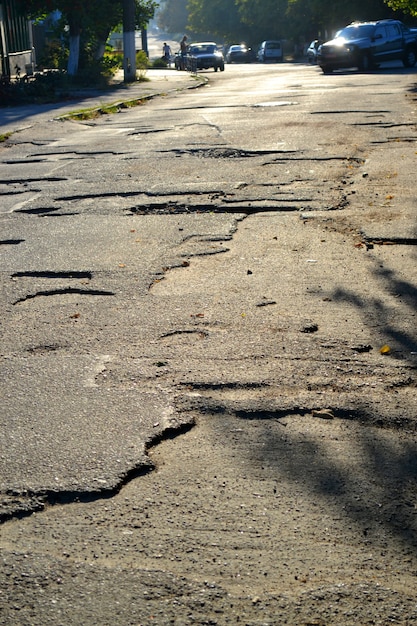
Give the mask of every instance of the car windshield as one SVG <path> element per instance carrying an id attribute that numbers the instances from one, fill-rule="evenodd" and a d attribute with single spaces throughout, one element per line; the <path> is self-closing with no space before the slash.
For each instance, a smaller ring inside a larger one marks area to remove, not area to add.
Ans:
<path id="1" fill-rule="evenodd" d="M 214 45 L 204 45 L 199 46 L 192 46 L 190 49 L 190 53 L 193 55 L 209 54 L 213 54 L 216 50 L 216 46 Z"/>
<path id="2" fill-rule="evenodd" d="M 268 49 L 273 49 L 280 48 L 280 44 L 279 42 L 275 42 L 271 41 L 273 42 L 268 42 L 265 44 L 265 48 Z"/>
<path id="3" fill-rule="evenodd" d="M 346 40 L 350 40 L 371 37 L 375 28 L 369 24 L 363 24 L 361 25 L 352 25 L 344 28 L 337 32 L 336 38 L 342 38 Z"/>

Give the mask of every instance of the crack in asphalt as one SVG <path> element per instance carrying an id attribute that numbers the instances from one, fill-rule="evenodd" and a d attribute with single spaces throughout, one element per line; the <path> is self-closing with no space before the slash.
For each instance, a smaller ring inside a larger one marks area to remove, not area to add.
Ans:
<path id="1" fill-rule="evenodd" d="M 28 277 L 33 278 L 41 278 L 64 279 L 70 278 L 77 279 L 87 279 L 91 280 L 93 277 L 93 273 L 89 271 L 25 271 L 20 271 L 12 274 L 12 278 Z"/>
<path id="2" fill-rule="evenodd" d="M 40 215 L 40 216 L 49 214 L 61 210 L 61 207 L 53 208 L 51 207 L 47 208 L 37 207 L 39 208 L 22 209 L 18 209 L 13 212 L 18 213 L 20 213 L 34 215 Z M 30 190 L 33 191 L 35 190 Z"/>
<path id="3" fill-rule="evenodd" d="M 364 236 L 364 241 L 369 244 L 384 245 L 406 245 L 413 246 L 417 245 L 417 238 L 411 237 L 392 237 L 388 238 L 380 237 Z"/>
<path id="4" fill-rule="evenodd" d="M 103 290 L 82 289 L 78 288 L 68 287 L 59 289 L 39 291 L 33 294 L 29 294 L 13 302 L 13 305 L 17 305 L 24 302 L 34 299 L 38 297 L 45 297 L 66 295 L 73 294 L 85 296 L 115 296 L 114 292 Z"/>
<path id="5" fill-rule="evenodd" d="M 97 489 L 83 490 L 58 490 L 48 489 L 42 490 L 20 489 L 9 489 L 4 492 L 7 496 L 16 498 L 16 500 L 23 499 L 22 508 L 16 507 L 15 511 L 0 511 L 0 523 L 15 519 L 21 519 L 43 510 L 49 506 L 79 503 L 90 503 L 100 500 L 113 498 L 129 483 L 135 479 L 144 476 L 155 469 L 155 465 L 148 455 L 149 451 L 164 441 L 171 440 L 191 430 L 195 425 L 194 418 L 189 421 L 175 426 L 166 427 L 163 431 L 149 437 L 144 444 L 146 458 L 117 477 L 117 484 L 111 487 L 101 487 Z"/>
<path id="6" fill-rule="evenodd" d="M 19 184 L 27 184 L 37 182 L 62 182 L 70 180 L 66 177 L 54 177 L 48 176 L 46 177 L 39 177 L 27 178 L 23 177 L 15 178 L 0 179 L 0 184 L 6 185 Z M 2 161 L 3 163 L 10 164 L 14 164 L 17 162 Z M 21 163 L 26 163 L 29 161 L 25 160 Z"/>

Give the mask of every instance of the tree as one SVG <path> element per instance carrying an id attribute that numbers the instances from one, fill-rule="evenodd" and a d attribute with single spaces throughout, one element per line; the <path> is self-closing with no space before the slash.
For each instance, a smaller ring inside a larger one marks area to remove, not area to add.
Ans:
<path id="1" fill-rule="evenodd" d="M 235 0 L 189 0 L 187 5 L 189 14 L 188 21 L 188 28 L 191 32 L 200 33 L 207 33 L 225 40 L 235 37 L 237 32 L 242 29 L 239 13 Z"/>
<path id="2" fill-rule="evenodd" d="M 396 11 L 401 11 L 405 14 L 408 14 L 415 17 L 417 16 L 417 0 L 385 0 L 387 5 Z"/>
<path id="3" fill-rule="evenodd" d="M 64 17 L 69 28 L 69 55 L 67 71 L 69 75 L 73 75 L 77 73 L 78 68 L 80 36 L 83 20 L 85 20 L 86 12 L 88 5 L 87 3 L 83 3 L 78 0 L 19 0 L 19 3 L 24 13 L 33 18 L 44 16 L 56 10 L 60 11 Z"/>
<path id="4" fill-rule="evenodd" d="M 187 0 L 166 0 L 165 2 L 161 3 L 160 8 L 157 14 L 157 24 L 162 30 L 168 33 L 173 33 L 177 34 L 182 33 L 186 30 L 188 18 Z"/>
<path id="5" fill-rule="evenodd" d="M 80 52 L 80 37 L 82 32 L 86 34 L 90 43 L 94 43 L 96 47 L 96 58 L 101 58 L 104 51 L 104 45 L 111 30 L 122 24 L 123 8 L 122 0 L 89 0 L 85 2 L 78 0 L 18 0 L 23 12 L 32 18 L 38 18 L 44 16 L 56 10 L 60 11 L 69 31 L 69 55 L 67 67 L 68 74 L 73 77 L 78 71 Z M 152 17 L 157 4 L 156 0 L 133 0 L 133 24 L 142 28 Z"/>
<path id="6" fill-rule="evenodd" d="M 261 41 L 267 39 L 286 38 L 288 34 L 288 29 L 286 12 L 288 4 L 287 0 L 236 0 L 241 21 L 248 26 L 253 34 L 255 41 Z"/>

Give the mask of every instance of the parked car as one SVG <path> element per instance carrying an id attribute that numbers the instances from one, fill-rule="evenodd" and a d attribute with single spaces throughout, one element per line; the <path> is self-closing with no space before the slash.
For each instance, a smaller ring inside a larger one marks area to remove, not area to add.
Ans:
<path id="1" fill-rule="evenodd" d="M 226 54 L 225 59 L 227 63 L 247 63 L 252 61 L 252 50 L 242 43 L 237 45 L 231 45 L 228 49 Z"/>
<path id="2" fill-rule="evenodd" d="M 257 53 L 257 58 L 259 62 L 276 61 L 283 61 L 283 52 L 281 42 L 276 40 L 269 40 L 261 43 Z"/>
<path id="3" fill-rule="evenodd" d="M 192 69 L 205 69 L 214 68 L 214 71 L 224 71 L 224 57 L 222 52 L 218 48 L 216 43 L 212 42 L 200 42 L 191 44 L 188 48 L 187 60 L 190 64 Z"/>
<path id="4" fill-rule="evenodd" d="M 307 49 L 306 53 L 307 59 L 310 64 L 316 64 L 317 62 L 317 57 L 318 49 L 323 42 L 321 40 L 315 39 L 310 44 Z"/>
<path id="5" fill-rule="evenodd" d="M 396 20 L 380 20 L 371 22 L 355 22 L 337 32 L 336 37 L 332 40 L 325 43 L 319 48 L 317 58 L 318 63 L 324 73 L 329 73 L 336 69 L 343 68 L 356 67 L 363 72 L 376 67 L 382 62 L 386 61 L 401 60 L 405 67 L 413 67 L 417 60 L 417 33 L 409 29 L 401 22 Z"/>

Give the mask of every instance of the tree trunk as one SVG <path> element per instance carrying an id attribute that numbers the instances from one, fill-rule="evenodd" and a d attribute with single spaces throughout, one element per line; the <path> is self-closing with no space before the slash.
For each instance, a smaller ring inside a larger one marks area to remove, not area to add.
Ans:
<path id="1" fill-rule="evenodd" d="M 76 75 L 78 71 L 80 48 L 80 41 L 81 25 L 79 17 L 76 15 L 72 15 L 68 17 L 69 29 L 69 56 L 67 65 L 67 69 L 68 75 L 72 76 Z"/>
<path id="2" fill-rule="evenodd" d="M 94 54 L 94 59 L 99 61 L 103 58 L 105 50 L 106 43 L 110 33 L 110 29 L 109 28 L 105 29 L 101 29 L 96 33 L 97 39 L 97 43 L 96 48 Z"/>

